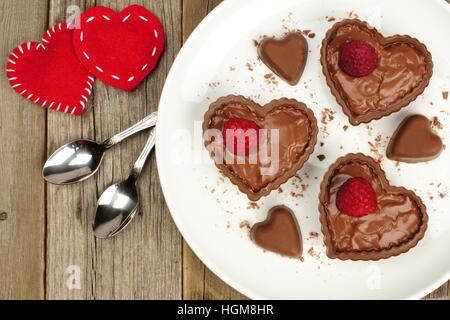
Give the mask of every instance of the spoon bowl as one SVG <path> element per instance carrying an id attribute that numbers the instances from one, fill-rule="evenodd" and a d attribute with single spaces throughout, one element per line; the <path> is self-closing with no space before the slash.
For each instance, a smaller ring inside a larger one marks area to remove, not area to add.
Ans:
<path id="1" fill-rule="evenodd" d="M 106 239 L 120 232 L 132 219 L 136 213 L 138 208 L 139 199 L 135 180 L 133 176 L 130 176 L 127 180 L 111 186 L 106 189 L 98 200 L 98 205 L 94 223 L 94 234 L 97 238 Z"/>
<path id="2" fill-rule="evenodd" d="M 94 222 L 93 226 L 94 234 L 97 238 L 104 239 L 112 238 L 123 230 L 132 220 L 138 211 L 139 199 L 136 182 L 144 166 L 151 151 L 155 144 L 156 137 L 155 133 L 155 129 L 152 129 L 149 137 L 141 153 L 135 163 L 128 178 L 121 182 L 108 187 L 99 198 Z"/>
<path id="3" fill-rule="evenodd" d="M 104 152 L 106 149 L 103 145 L 91 140 L 78 140 L 65 144 L 52 154 L 45 164 L 42 172 L 44 179 L 51 183 L 63 185 L 82 181 L 88 178 L 97 171 L 103 159 Z"/>

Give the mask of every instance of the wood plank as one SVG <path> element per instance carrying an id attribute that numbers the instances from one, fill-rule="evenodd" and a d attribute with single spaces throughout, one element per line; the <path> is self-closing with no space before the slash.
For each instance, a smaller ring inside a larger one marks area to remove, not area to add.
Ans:
<path id="1" fill-rule="evenodd" d="M 447 282 L 437 289 L 425 297 L 424 298 L 424 299 L 431 300 L 441 299 L 444 300 L 448 300 L 450 299 L 449 288 L 449 282 Z"/>
<path id="2" fill-rule="evenodd" d="M 79 185 L 67 187 L 49 188 L 49 214 L 48 225 L 49 233 L 48 248 L 47 297 L 53 299 L 81 298 L 88 299 L 170 299 L 181 298 L 181 238 L 170 217 L 161 192 L 153 154 L 142 175 L 139 184 L 141 205 L 140 212 L 125 232 L 108 241 L 97 240 L 93 237 L 91 226 L 94 215 L 96 199 L 108 186 L 127 177 L 132 166 L 143 147 L 149 133 L 147 133 L 134 137 L 109 151 L 98 174 L 93 178 Z M 49 144 L 53 148 L 70 139 L 81 137 L 89 137 L 101 141 L 126 128 L 157 108 L 159 97 L 167 72 L 181 44 L 181 0 L 135 1 L 104 1 L 96 1 L 96 5 L 103 5 L 118 11 L 133 3 L 145 5 L 161 19 L 167 33 L 167 48 L 158 68 L 134 92 L 125 92 L 105 85 L 97 80 L 94 89 L 93 108 L 79 119 L 56 115 L 49 119 Z M 65 285 L 65 269 L 71 265 L 76 265 L 80 267 L 82 278 L 80 290 L 68 290 Z M 51 17 L 62 17 L 69 2 L 52 0 Z M 53 134 L 58 137 L 51 138 Z"/>
<path id="3" fill-rule="evenodd" d="M 90 255 L 91 249 L 94 246 L 90 227 L 97 197 L 96 183 L 95 178 L 76 185 L 64 186 L 47 185 L 47 245 L 46 299 L 89 299 L 93 297 L 92 290 L 91 275 L 94 271 L 93 261 Z M 94 111 L 91 98 L 82 117 L 69 116 L 55 111 L 48 111 L 47 122 L 47 147 L 49 155 L 60 146 L 69 141 L 81 138 L 95 139 Z M 77 10 L 70 10 L 69 5 L 78 6 L 80 11 L 91 4 L 81 0 L 72 1 L 51 0 L 49 11 L 49 26 L 63 22 Z M 72 272 L 77 272 L 78 267 L 80 278 L 80 285 L 79 289 L 76 282 L 73 287 L 66 284 Z"/>
<path id="4" fill-rule="evenodd" d="M 183 241 L 183 299 L 241 299 L 245 297 L 230 287 L 221 280 L 208 269 L 204 265 L 196 256 L 185 241 Z M 191 33 L 207 14 L 219 4 L 222 0 L 183 0 L 183 42 L 186 41 Z"/>
<path id="5" fill-rule="evenodd" d="M 45 185 L 41 177 L 41 169 L 45 155 L 45 110 L 27 101 L 11 89 L 2 69 L 2 75 L 0 79 L 0 90 L 2 94 L 0 101 L 0 128 L 2 144 L 0 150 L 0 203 L 0 299 L 40 299 L 44 297 L 45 213 Z M 2 33 L 0 45 L 0 65 L 5 66 L 10 52 L 13 48 L 26 41 L 40 39 L 46 28 L 47 5 L 46 1 L 38 1 L 18 0 L 18 1 L 0 1 L 0 29 Z"/>

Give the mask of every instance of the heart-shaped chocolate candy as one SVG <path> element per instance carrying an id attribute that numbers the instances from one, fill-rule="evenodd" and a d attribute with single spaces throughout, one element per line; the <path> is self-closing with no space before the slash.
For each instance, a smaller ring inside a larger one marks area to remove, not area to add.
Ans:
<path id="1" fill-rule="evenodd" d="M 443 144 L 441 138 L 432 132 L 430 121 L 425 117 L 421 115 L 413 115 L 406 118 L 399 126 L 393 135 L 387 148 L 386 154 L 389 159 L 406 162 L 413 163 L 426 161 L 434 159 L 439 156 L 443 148 Z"/>
<path id="2" fill-rule="evenodd" d="M 337 101 L 341 105 L 351 124 L 356 125 L 369 122 L 397 111 L 406 106 L 420 95 L 428 85 L 432 74 L 433 64 L 431 55 L 427 50 L 426 46 L 414 38 L 403 35 L 397 35 L 385 37 L 365 22 L 355 19 L 337 22 L 327 33 L 322 43 L 321 54 L 321 62 L 326 81 Z M 357 78 L 349 75 L 339 68 L 339 57 L 342 46 L 350 40 L 357 40 L 366 42 L 374 48 L 378 56 L 378 64 L 374 71 L 366 76 Z"/>
<path id="3" fill-rule="evenodd" d="M 291 99 L 284 98 L 276 100 L 262 106 L 249 99 L 239 96 L 230 95 L 219 99 L 210 105 L 209 110 L 205 113 L 203 127 L 205 146 L 213 157 L 216 165 L 222 173 L 230 179 L 233 184 L 237 185 L 240 191 L 246 193 L 249 199 L 255 201 L 277 189 L 300 170 L 313 151 L 316 143 L 318 130 L 317 121 L 313 113 L 304 103 Z M 269 131 L 265 143 L 260 143 L 260 151 L 265 149 L 267 157 L 262 157 L 259 151 L 258 156 L 252 163 L 253 155 L 235 156 L 231 154 L 221 139 L 212 138 L 208 133 L 223 132 L 224 124 L 230 119 L 237 119 L 249 120 L 255 123 L 258 127 Z M 278 141 L 276 141 L 276 134 L 278 134 Z"/>
<path id="4" fill-rule="evenodd" d="M 308 53 L 308 45 L 304 36 L 299 32 L 291 32 L 280 40 L 273 38 L 266 38 L 259 43 L 258 48 L 258 55 L 263 62 L 277 75 L 292 85 L 296 85 L 298 82 L 304 70 Z"/>
<path id="5" fill-rule="evenodd" d="M 319 202 L 320 220 L 324 237 L 324 242 L 327 248 L 327 255 L 331 258 L 337 258 L 343 260 L 377 260 L 392 257 L 406 252 L 415 246 L 423 237 L 427 228 L 428 217 L 425 206 L 419 197 L 413 192 L 404 188 L 391 186 L 387 180 L 384 172 L 375 160 L 362 154 L 349 154 L 338 159 L 328 170 L 323 179 L 319 196 Z M 377 210 L 373 213 L 360 217 L 354 217 L 341 212 L 336 205 L 336 195 L 342 185 L 349 179 L 355 177 L 364 179 L 370 183 L 377 196 Z"/>
<path id="6" fill-rule="evenodd" d="M 302 241 L 300 229 L 294 214 L 288 207 L 282 206 L 276 206 L 269 211 L 266 220 L 255 224 L 250 231 L 252 240 L 259 246 L 266 250 L 271 251 L 286 256 L 300 258 L 302 255 Z"/>

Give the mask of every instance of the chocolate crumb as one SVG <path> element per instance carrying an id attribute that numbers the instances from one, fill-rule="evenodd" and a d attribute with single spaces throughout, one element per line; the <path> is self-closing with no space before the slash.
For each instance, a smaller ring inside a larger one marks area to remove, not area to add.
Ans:
<path id="1" fill-rule="evenodd" d="M 2 221 L 7 220 L 8 216 L 9 215 L 5 212 L 1 212 L 0 215 L 0 221 Z"/>
<path id="2" fill-rule="evenodd" d="M 284 190 L 280 187 L 279 189 L 278 187 L 278 193 L 282 193 L 283 191 Z"/>
<path id="3" fill-rule="evenodd" d="M 433 127 L 437 129 L 441 129 L 443 128 L 442 124 L 439 120 L 438 117 L 434 116 L 436 117 L 433 117 L 433 119 L 431 123 Z"/>
<path id="4" fill-rule="evenodd" d="M 325 160 L 326 158 L 326 156 L 322 154 L 318 155 L 317 158 L 321 161 Z"/>
<path id="5" fill-rule="evenodd" d="M 258 47 L 259 46 L 259 42 L 257 40 L 253 39 L 253 43 L 255 47 Z"/>
<path id="6" fill-rule="evenodd" d="M 318 232 L 310 232 L 309 235 L 308 239 L 317 239 L 319 235 Z"/>
<path id="7" fill-rule="evenodd" d="M 251 227 L 250 223 L 246 220 L 242 221 L 240 224 L 240 228 L 244 228 L 251 229 Z"/>
<path id="8" fill-rule="evenodd" d="M 352 10 L 347 13 L 347 17 L 350 19 L 359 18 L 359 15 Z"/>
<path id="9" fill-rule="evenodd" d="M 376 161 L 381 162 L 383 160 L 384 156 L 383 154 L 380 150 L 382 146 L 382 137 L 379 133 L 373 142 L 370 142 L 369 140 L 368 145 L 369 143 L 371 153 L 374 155 L 375 160 L 378 160 Z"/>
<path id="10" fill-rule="evenodd" d="M 248 209 L 260 209 L 260 205 L 259 207 L 258 203 L 254 202 L 249 202 L 247 208 Z"/>
<path id="11" fill-rule="evenodd" d="M 254 70 L 252 64 L 248 62 L 246 63 L 246 67 L 247 67 L 249 71 L 253 71 Z"/>
<path id="12" fill-rule="evenodd" d="M 439 192 L 439 196 L 442 200 L 443 199 L 447 196 L 445 193 Z"/>
<path id="13" fill-rule="evenodd" d="M 321 258 L 320 257 L 320 255 L 316 252 L 315 251 L 313 247 L 312 247 L 308 250 L 308 254 L 313 257 L 317 259 Z"/>
<path id="14" fill-rule="evenodd" d="M 443 99 L 446 100 L 448 99 L 449 93 L 448 91 L 443 91 L 442 94 Z"/>
<path id="15" fill-rule="evenodd" d="M 327 124 L 334 119 L 334 116 L 335 112 L 329 108 L 324 108 L 322 111 L 322 115 L 321 120 L 322 124 Z"/>
<path id="16" fill-rule="evenodd" d="M 323 147 L 324 146 L 324 142 L 320 142 L 320 146 Z"/>
<path id="17" fill-rule="evenodd" d="M 218 87 L 221 83 L 219 82 L 211 82 L 210 84 L 209 82 L 209 87 L 214 88 Z"/>
<path id="18" fill-rule="evenodd" d="M 276 85 L 278 84 L 278 81 L 275 79 L 277 79 L 273 73 L 269 73 L 264 75 L 265 81 L 267 84 L 271 84 Z"/>
<path id="19" fill-rule="evenodd" d="M 313 32 L 312 32 L 308 34 L 308 37 L 312 39 L 314 38 L 316 34 Z"/>
<path id="20" fill-rule="evenodd" d="M 348 130 L 349 126 L 348 125 L 344 125 L 343 128 L 344 132 Z"/>
<path id="21" fill-rule="evenodd" d="M 330 22 L 332 22 L 336 20 L 336 18 L 334 17 L 327 17 L 327 21 Z"/>

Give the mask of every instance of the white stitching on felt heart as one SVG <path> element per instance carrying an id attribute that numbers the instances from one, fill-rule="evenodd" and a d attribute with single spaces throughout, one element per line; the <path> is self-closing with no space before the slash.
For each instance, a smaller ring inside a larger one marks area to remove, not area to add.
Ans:
<path id="1" fill-rule="evenodd" d="M 131 14 L 129 14 L 121 21 L 124 22 L 125 22 L 130 18 Z"/>
<path id="2" fill-rule="evenodd" d="M 83 54 L 87 60 L 90 60 L 90 56 L 85 50 L 81 50 Z M 85 23 L 89 23 L 95 19 L 95 16 L 91 16 L 85 20 Z M 122 23 L 126 22 L 132 15 L 131 13 L 122 19 Z M 97 65 L 95 65 L 95 67 L 99 72 L 104 73 L 104 69 Z M 155 44 L 151 56 L 154 57 L 157 52 L 157 48 Z M 112 78 L 116 80 L 120 80 L 121 79 L 118 75 L 111 74 L 111 78 Z M 80 31 L 80 42 L 83 42 L 84 38 L 84 36 L 83 31 Z M 150 21 L 145 17 L 141 15 L 138 15 L 140 19 L 146 22 Z M 131 75 L 128 79 L 129 80 L 126 81 L 131 82 L 135 79 L 135 75 Z M 105 15 L 102 15 L 103 18 L 108 21 L 111 21 L 111 18 Z M 153 29 L 154 34 L 156 39 L 157 37 L 158 39 L 158 33 L 156 29 Z M 140 69 L 143 71 L 147 68 L 148 64 L 146 64 Z"/>
<path id="3" fill-rule="evenodd" d="M 51 30 L 47 30 L 41 40 L 41 43 L 39 43 L 33 48 L 34 43 L 28 42 L 26 44 L 25 49 L 20 45 L 17 47 L 22 55 L 25 55 L 25 50 L 30 51 L 33 49 L 38 50 L 46 50 L 46 48 L 43 43 L 49 44 L 49 39 L 57 32 L 54 25 Z M 7 68 L 6 72 L 14 74 L 14 76 L 9 78 L 8 79 L 12 88 L 14 89 L 19 87 L 23 85 L 18 76 L 15 76 L 16 69 Z M 19 93 L 23 96 L 30 100 L 35 97 L 34 103 L 38 104 L 42 97 L 36 96 L 25 88 Z M 14 65 L 18 64 L 17 62 L 21 57 L 11 51 L 8 62 Z M 88 76 L 86 82 L 88 87 L 84 88 L 90 95 L 94 80 L 93 76 Z M 78 106 L 72 106 L 67 105 L 63 112 L 66 113 L 70 110 L 70 114 L 74 114 Z M 84 111 L 86 104 L 83 100 L 88 101 L 88 99 L 85 95 L 81 95 L 81 99 L 79 103 Z M 47 108 L 48 99 L 42 103 L 42 107 L 49 109 L 56 103 L 52 101 Z M 57 27 L 58 27 L 59 31 L 62 31 L 62 25 L 60 22 Z M 61 107 L 62 103 L 59 103 L 56 110 L 59 111 Z M 66 24 L 66 29 L 69 29 L 69 25 Z M 45 37 L 48 36 L 48 39 Z"/>

